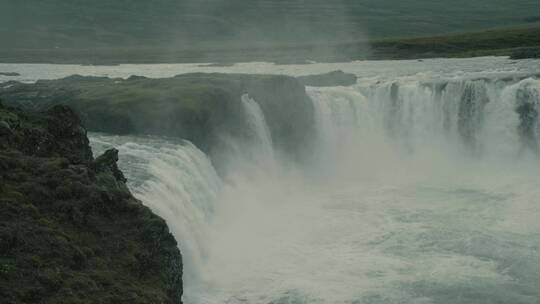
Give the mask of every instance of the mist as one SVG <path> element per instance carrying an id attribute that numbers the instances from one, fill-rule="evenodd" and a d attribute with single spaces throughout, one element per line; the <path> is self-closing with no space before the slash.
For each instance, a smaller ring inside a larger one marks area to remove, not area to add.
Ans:
<path id="1" fill-rule="evenodd" d="M 529 0 L 175 0 L 0 0 L 0 302 L 15 303 L 317 304 L 539 304 L 540 295 L 540 59 L 540 0 Z"/>
<path id="2" fill-rule="evenodd" d="M 224 135 L 224 143 L 211 159 L 189 143 L 151 142 L 142 138 L 113 138 L 103 135 L 94 135 L 94 142 L 119 147 L 120 151 L 144 162 L 144 172 L 150 172 L 150 178 L 135 189 L 141 200 L 166 219 L 181 245 L 185 259 L 185 303 L 357 303 L 469 303 L 485 299 L 487 304 L 498 300 L 534 303 L 537 292 L 533 283 L 520 284 L 515 281 L 527 278 L 536 283 L 538 258 L 534 251 L 538 209 L 536 205 L 538 174 L 536 152 L 519 131 L 520 117 L 514 106 L 520 102 L 537 103 L 539 82 L 532 78 L 508 81 L 480 78 L 471 73 L 466 76 L 427 76 L 377 77 L 366 79 L 351 87 L 306 88 L 313 103 L 316 133 L 315 144 L 304 155 L 304 162 L 295 162 L 273 142 L 267 119 L 255 99 L 248 95 L 240 96 L 249 136 L 245 138 Z M 483 104 L 480 115 L 470 109 Z M 219 171 L 215 170 L 217 160 L 223 162 Z M 522 268 L 516 260 L 528 264 Z"/>

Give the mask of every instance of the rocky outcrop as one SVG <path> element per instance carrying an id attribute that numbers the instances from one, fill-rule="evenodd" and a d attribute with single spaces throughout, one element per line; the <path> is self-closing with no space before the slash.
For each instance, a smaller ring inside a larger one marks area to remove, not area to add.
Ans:
<path id="1" fill-rule="evenodd" d="M 297 79 L 287 76 L 260 76 L 255 78 L 245 77 L 250 80 L 245 85 L 245 90 L 260 106 L 265 116 L 266 121 L 270 130 L 275 148 L 283 150 L 297 160 L 302 160 L 311 151 L 315 133 L 314 110 L 312 101 L 307 94 L 305 88 Z"/>
<path id="2" fill-rule="evenodd" d="M 94 160 L 85 131 L 74 111 L 65 106 L 55 106 L 46 112 L 32 113 L 0 106 L 0 299 L 4 303 L 180 303 L 182 294 L 182 260 L 176 242 L 163 221 L 132 196 L 125 184 L 126 179 L 117 167 L 118 151 L 112 149 Z"/>
<path id="3" fill-rule="evenodd" d="M 26 84 L 11 82 L 0 86 L 0 97 L 10 104 L 32 109 L 43 109 L 66 102 L 79 113 L 88 129 L 92 131 L 119 134 L 145 134 L 177 137 L 189 140 L 208 154 L 212 154 L 212 149 L 223 137 L 224 133 L 240 137 L 246 135 L 247 124 L 240 97 L 247 93 L 259 103 L 265 115 L 276 147 L 291 155 L 300 155 L 299 149 L 308 149 L 314 133 L 314 124 L 313 105 L 300 81 L 293 77 L 274 75 L 210 74 L 198 73 L 181 75 L 164 79 L 151 79 L 143 77 L 132 77 L 125 79 L 73 76 L 58 80 L 39 81 L 34 84 Z"/>
<path id="4" fill-rule="evenodd" d="M 328 73 L 317 75 L 300 76 L 298 78 L 301 83 L 307 86 L 321 87 L 342 86 L 350 86 L 356 84 L 357 80 L 357 76 L 353 74 L 342 72 L 344 71 L 334 71 Z"/>

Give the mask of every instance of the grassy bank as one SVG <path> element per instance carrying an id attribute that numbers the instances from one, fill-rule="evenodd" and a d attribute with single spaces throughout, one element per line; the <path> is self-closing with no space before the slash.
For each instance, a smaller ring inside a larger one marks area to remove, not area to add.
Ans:
<path id="1" fill-rule="evenodd" d="M 123 48 L 111 47 L 78 49 L 80 48 L 36 49 L 15 48 L 11 49 L 5 48 L 0 49 L 0 62 L 9 63 L 41 63 L 109 65 L 127 63 L 159 63 L 230 62 L 267 61 L 279 63 L 304 63 L 311 60 L 324 62 L 358 60 L 407 59 L 446 57 L 511 56 L 517 59 L 538 57 L 540 52 L 540 26 L 523 28 L 501 29 L 452 35 L 401 39 L 387 39 L 368 42 L 360 41 L 332 43 L 276 44 L 241 45 L 218 48 L 207 47 L 203 48 L 187 47 L 173 49 L 156 47 L 135 47 Z"/>
<path id="2" fill-rule="evenodd" d="M 504 56 L 512 56 L 526 49 L 539 51 L 540 45 L 540 27 L 503 29 L 453 35 L 421 38 L 377 41 L 373 45 L 371 57 L 375 59 L 398 59 L 419 58 L 442 57 L 469 57 L 495 55 Z M 535 55 L 532 51 L 530 56 Z"/>

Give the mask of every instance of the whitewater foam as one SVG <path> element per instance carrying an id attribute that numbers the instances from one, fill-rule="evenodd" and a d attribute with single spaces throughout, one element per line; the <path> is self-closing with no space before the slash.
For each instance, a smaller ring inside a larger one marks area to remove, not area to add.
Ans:
<path id="1" fill-rule="evenodd" d="M 540 178 L 535 147 L 540 129 L 537 115 L 540 110 L 540 81 L 516 71 L 514 77 L 502 76 L 479 64 L 470 68 L 478 71 L 448 75 L 419 74 L 390 77 L 383 71 L 383 77 L 364 77 L 355 87 L 307 88 L 315 109 L 317 137 L 315 163 L 291 171 L 291 162 L 276 154 L 264 114 L 256 101 L 246 95 L 240 97 L 251 136 L 233 142 L 225 176 L 218 176 L 210 159 L 190 143 L 149 137 L 122 137 L 91 134 L 95 151 L 111 146 L 120 147 L 120 166 L 126 172 L 135 195 L 166 219 L 179 242 L 185 261 L 185 303 L 275 303 L 426 303 L 449 304 L 490 303 L 538 303 L 540 278 L 540 203 Z M 396 68 L 414 64 L 406 62 Z"/>

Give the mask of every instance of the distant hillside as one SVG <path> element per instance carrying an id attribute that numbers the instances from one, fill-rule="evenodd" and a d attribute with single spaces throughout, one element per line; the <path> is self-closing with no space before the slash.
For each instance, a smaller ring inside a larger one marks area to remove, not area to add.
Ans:
<path id="1" fill-rule="evenodd" d="M 459 34 L 440 36 L 416 38 L 400 39 L 391 39 L 376 41 L 371 46 L 371 52 L 369 56 L 374 59 L 407 59 L 441 57 L 466 57 L 489 56 L 509 56 L 516 59 L 533 58 L 538 58 L 540 54 L 540 27 L 527 27 L 525 28 L 517 28 L 493 30 Z M 349 54 L 354 54 L 356 49 L 353 43 L 350 47 Z M 342 49 L 347 49 L 347 46 L 342 46 Z"/>
<path id="2" fill-rule="evenodd" d="M 505 0 L 464 0 L 444 1 L 422 0 L 203 0 L 31 0 L 1 0 L 0 7 L 0 49 L 29 48 L 34 49 L 71 48 L 165 47 L 174 48 L 191 46 L 220 47 L 237 46 L 243 42 L 301 43 L 317 41 L 348 41 L 369 38 L 373 39 L 435 35 L 521 25 L 540 22 L 540 0 L 509 1 Z"/>
<path id="3" fill-rule="evenodd" d="M 411 59 L 446 57 L 509 56 L 515 59 L 540 58 L 540 26 L 535 27 L 523 27 L 438 36 L 414 38 L 384 39 L 367 42 L 362 40 L 346 42 L 313 42 L 252 46 L 244 44 L 234 46 L 212 47 L 190 46 L 174 48 L 156 46 L 136 47 L 66 48 L 33 49 L 29 48 L 0 49 L 0 63 L 44 63 L 77 64 L 99 64 L 104 65 L 128 63 L 178 63 L 213 62 L 224 64 L 237 62 L 264 61 L 283 64 L 292 63 L 306 63 L 311 61 L 324 62 L 342 62 L 354 60 Z"/>

